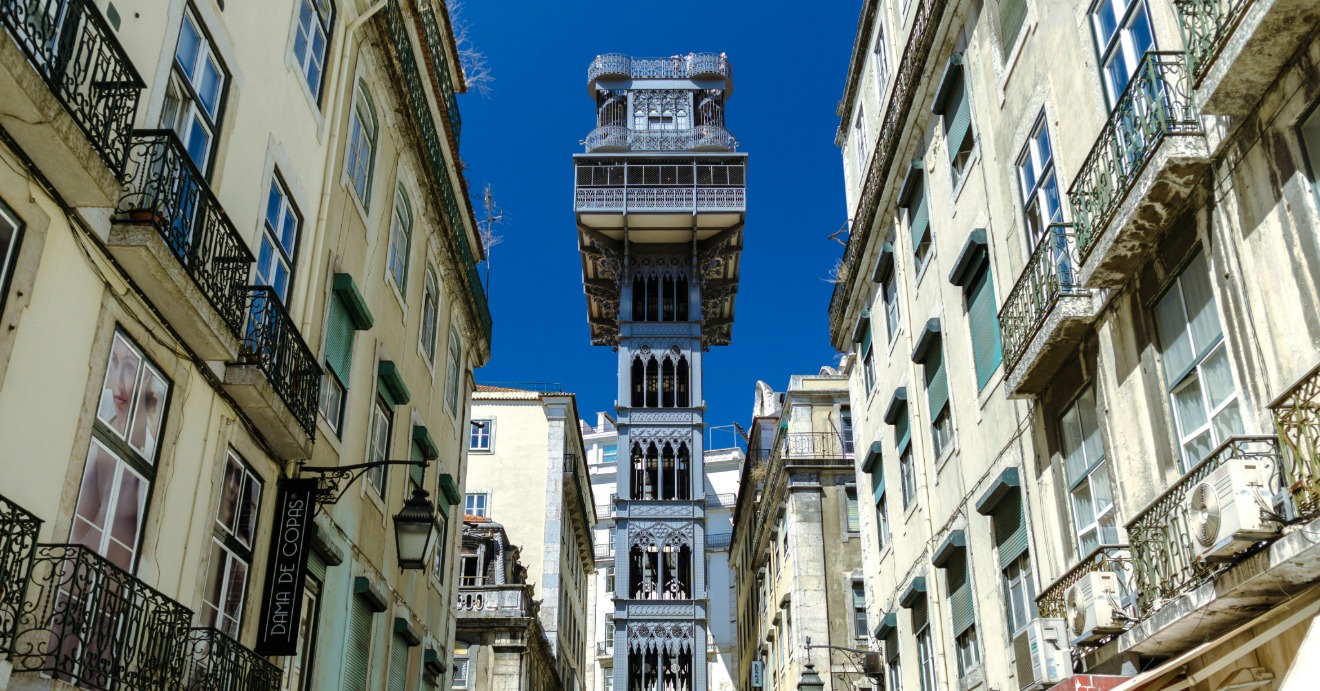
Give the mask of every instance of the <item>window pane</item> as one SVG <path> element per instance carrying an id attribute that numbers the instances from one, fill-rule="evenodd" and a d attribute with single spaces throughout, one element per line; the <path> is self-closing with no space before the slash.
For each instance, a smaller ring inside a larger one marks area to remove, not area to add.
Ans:
<path id="1" fill-rule="evenodd" d="M 1221 336 L 1222 331 L 1217 312 L 1205 254 L 1201 253 L 1197 258 L 1190 263 L 1179 278 L 1190 324 L 1195 352 L 1199 354 L 1212 345 Z"/>
<path id="2" fill-rule="evenodd" d="M 1217 408 L 1236 393 L 1233 378 L 1226 347 L 1221 344 L 1204 362 L 1201 369 L 1207 401 L 1211 409 Z"/>
<path id="3" fill-rule="evenodd" d="M 133 397 L 142 363 L 142 359 L 135 349 L 120 335 L 116 333 L 112 346 L 97 414 L 98 419 L 121 437 L 126 437 L 132 410 Z"/>
<path id="4" fill-rule="evenodd" d="M 1175 415 L 1179 423 L 1181 436 L 1187 436 L 1194 433 L 1207 423 L 1207 415 L 1198 376 L 1195 372 L 1186 378 L 1180 386 L 1172 392 L 1172 398 Z"/>
<path id="5" fill-rule="evenodd" d="M 1181 291 L 1176 284 L 1159 302 L 1155 311 L 1155 319 L 1161 347 L 1161 355 L 1167 380 L 1170 385 L 1191 365 L 1194 355 L 1183 309 Z"/>

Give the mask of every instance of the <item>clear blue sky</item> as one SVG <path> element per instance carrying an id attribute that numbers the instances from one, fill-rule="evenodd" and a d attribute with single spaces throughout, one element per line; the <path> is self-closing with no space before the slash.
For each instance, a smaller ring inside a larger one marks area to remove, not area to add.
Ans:
<path id="1" fill-rule="evenodd" d="M 473 92 L 460 97 L 463 125 L 461 149 L 479 218 L 481 189 L 489 182 L 506 219 L 497 232 L 505 238 L 493 251 L 490 301 L 495 325 L 492 359 L 475 374 L 478 382 L 527 381 L 557 382 L 577 394 L 580 415 L 592 421 L 596 410 L 614 410 L 617 356 L 610 348 L 590 345 L 573 214 L 571 157 L 594 124 L 593 102 L 587 93 L 586 68 L 596 54 L 615 51 L 643 58 L 700 52 L 726 52 L 734 67 L 735 89 L 727 110 L 727 125 L 749 157 L 747 221 L 732 346 L 713 348 L 705 359 L 705 395 L 709 425 L 748 424 L 758 378 L 783 391 L 791 374 L 812 373 L 837 359 L 828 339 L 827 307 L 832 286 L 823 279 L 843 248 L 825 237 L 846 221 L 840 153 L 832 141 L 839 121 L 834 111 L 841 96 L 861 4 L 842 0 L 734 2 L 719 0 L 684 4 L 559 1 L 468 0 L 461 9 L 475 45 L 485 54 L 494 77 L 489 98 Z M 715 436 L 716 446 L 726 446 L 729 437 Z"/>

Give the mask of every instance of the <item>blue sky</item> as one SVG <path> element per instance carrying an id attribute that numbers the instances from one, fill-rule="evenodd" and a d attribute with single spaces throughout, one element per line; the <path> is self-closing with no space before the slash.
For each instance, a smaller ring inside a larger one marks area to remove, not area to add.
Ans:
<path id="1" fill-rule="evenodd" d="M 494 78 L 488 98 L 473 92 L 460 97 L 463 125 L 461 148 L 475 204 L 489 182 L 506 221 L 497 231 L 505 240 L 493 249 L 490 302 L 495 324 L 492 359 L 476 373 L 477 382 L 554 381 L 577 394 L 580 415 L 592 421 L 596 410 L 614 410 L 617 356 L 610 348 L 590 345 L 573 217 L 571 157 L 594 124 L 593 103 L 587 92 L 586 66 L 597 53 L 620 52 L 643 58 L 701 52 L 726 52 L 734 67 L 735 91 L 729 101 L 726 124 L 748 156 L 748 210 L 733 342 L 707 354 L 704 384 L 708 425 L 748 424 L 757 379 L 781 391 L 792 374 L 814 372 L 837 358 L 828 338 L 827 306 L 832 286 L 823 279 L 843 248 L 826 237 L 846 221 L 840 154 L 833 142 L 838 120 L 834 110 L 841 96 L 860 4 L 831 0 L 812 2 L 732 2 L 717 0 L 685 5 L 613 2 L 470 0 L 461 7 L 475 45 L 484 53 Z M 715 446 L 728 446 L 728 437 L 716 435 Z"/>

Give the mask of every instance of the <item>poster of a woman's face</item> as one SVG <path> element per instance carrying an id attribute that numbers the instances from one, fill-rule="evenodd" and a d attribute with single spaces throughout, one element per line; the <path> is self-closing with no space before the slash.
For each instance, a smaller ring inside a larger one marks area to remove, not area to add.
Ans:
<path id="1" fill-rule="evenodd" d="M 117 436 L 124 440 L 149 463 L 154 461 L 170 383 L 142 355 L 138 349 L 121 334 L 115 333 L 97 413 L 98 419 Z"/>
<path id="2" fill-rule="evenodd" d="M 127 435 L 129 422 L 132 410 L 133 395 L 142 361 L 141 357 L 121 335 L 115 334 L 97 413 L 99 419 L 122 437 Z"/>
<path id="3" fill-rule="evenodd" d="M 130 445 L 149 461 L 153 461 L 168 387 L 164 379 L 149 365 L 145 370 L 141 387 L 138 393 L 131 434 L 129 439 Z"/>

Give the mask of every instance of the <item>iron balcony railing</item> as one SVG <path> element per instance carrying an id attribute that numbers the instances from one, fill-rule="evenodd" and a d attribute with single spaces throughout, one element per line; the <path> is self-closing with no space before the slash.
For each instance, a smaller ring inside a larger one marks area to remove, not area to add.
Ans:
<path id="1" fill-rule="evenodd" d="M 597 656 L 603 656 L 612 655 L 614 646 L 613 640 L 604 640 L 602 641 L 597 641 L 595 648 Z"/>
<path id="2" fill-rule="evenodd" d="M 469 290 L 466 296 L 487 341 L 491 334 L 492 320 L 485 294 L 476 266 L 476 258 L 467 236 L 467 221 L 470 217 L 449 174 L 449 167 L 444 156 L 438 129 L 432 116 L 423 81 L 415 58 L 399 0 L 389 0 L 384 13 L 393 54 L 398 63 L 408 108 L 428 164 L 427 168 L 434 187 L 438 190 L 449 232 L 440 234 L 454 243 L 458 260 L 465 273 Z"/>
<path id="3" fill-rule="evenodd" d="M 717 161 L 692 160 L 680 163 L 648 159 L 636 162 L 628 162 L 584 160 L 578 163 L 575 171 L 577 188 L 743 188 L 746 183 L 746 166 L 744 161 L 718 157 Z"/>
<path id="4" fill-rule="evenodd" d="M 590 83 L 603 76 L 612 76 L 638 78 L 681 78 L 714 77 L 732 78 L 732 66 L 724 55 L 709 53 L 692 53 L 682 56 L 673 56 L 666 58 L 636 58 L 616 53 L 598 55 L 588 66 L 588 79 Z"/>
<path id="5" fill-rule="evenodd" d="M 1006 371 L 1012 371 L 1026 352 L 1031 342 L 1062 297 L 1089 295 L 1089 291 L 1079 284 L 1076 268 L 1075 236 L 1071 224 L 1051 224 L 1032 252 L 1023 271 L 1008 296 L 999 314 L 999 318 Z"/>
<path id="6" fill-rule="evenodd" d="M 188 632 L 184 663 L 184 688 L 188 691 L 280 691 L 283 671 L 276 665 L 235 641 L 224 633 L 213 628 L 193 628 Z"/>
<path id="7" fill-rule="evenodd" d="M 839 278 L 835 283 L 830 302 L 829 314 L 831 334 L 841 334 L 850 289 L 851 277 L 855 274 L 859 258 L 864 251 L 874 226 L 882 190 L 894 166 L 900 143 L 907 140 L 901 135 L 911 112 L 916 93 L 928 84 L 923 77 L 935 37 L 944 15 L 947 0 L 917 0 L 912 11 L 911 27 L 878 130 L 877 144 L 870 158 L 859 203 L 840 265 Z"/>
<path id="8" fill-rule="evenodd" d="M 1270 406 L 1284 453 L 1282 457 L 1284 487 L 1290 495 L 1300 518 L 1311 518 L 1320 513 L 1320 365 L 1305 375 Z"/>
<path id="9" fill-rule="evenodd" d="M 36 552 L 38 535 L 42 520 L 0 494 L 0 655 L 10 653 L 15 636 L 24 598 L 24 587 L 29 580 L 34 556 Z"/>
<path id="10" fill-rule="evenodd" d="M 677 130 L 636 130 L 620 125 L 604 125 L 591 130 L 584 142 L 586 151 L 591 152 L 605 147 L 626 149 L 634 151 L 688 151 L 700 149 L 722 149 L 728 151 L 736 150 L 738 142 L 725 128 L 714 125 L 701 125 L 693 128 Z"/>
<path id="11" fill-rule="evenodd" d="M 1198 86 L 1236 29 L 1247 8 L 1251 6 L 1254 0 L 1174 0 L 1173 4 L 1178 14 L 1187 57 L 1187 67 L 1192 76 L 1193 86 Z"/>
<path id="12" fill-rule="evenodd" d="M 132 126 L 141 92 L 145 85 L 92 0 L 0 0 L 0 21 L 110 169 L 117 175 L 123 172 Z"/>
<path id="13" fill-rule="evenodd" d="M 1107 571 L 1115 574 L 1121 587 L 1121 604 L 1127 604 L 1133 594 L 1133 571 L 1131 553 L 1127 545 L 1101 545 L 1084 557 L 1071 569 L 1051 584 L 1036 599 L 1039 616 L 1047 618 L 1066 618 L 1066 595 L 1069 589 L 1089 573 Z"/>
<path id="14" fill-rule="evenodd" d="M 322 371 L 311 351 L 286 311 L 277 293 L 268 286 L 250 286 L 243 289 L 247 318 L 239 358 L 240 364 L 258 366 L 265 374 L 269 383 L 288 407 L 291 413 L 308 435 L 314 434 L 320 381 Z"/>
<path id="15" fill-rule="evenodd" d="M 596 559 L 603 559 L 611 557 L 615 555 L 614 545 L 611 542 L 606 544 L 596 544 L 594 547 L 594 555 Z"/>
<path id="16" fill-rule="evenodd" d="M 1250 458 L 1265 459 L 1273 462 L 1277 472 L 1279 453 L 1278 439 L 1265 436 L 1234 436 L 1224 442 L 1133 518 L 1126 526 L 1133 560 L 1133 577 L 1138 617 L 1144 618 L 1167 602 L 1207 582 L 1231 566 L 1232 561 L 1209 562 L 1198 559 L 1199 549 L 1187 507 L 1188 495 L 1197 484 L 1206 479 L 1217 469 L 1234 459 Z"/>
<path id="17" fill-rule="evenodd" d="M 643 211 L 712 211 L 740 211 L 746 208 L 745 188 L 704 188 L 696 189 L 670 188 L 586 189 L 580 188 L 576 191 L 575 208 L 580 211 L 611 211 L 620 210 Z"/>
<path id="18" fill-rule="evenodd" d="M 817 461 L 845 461 L 848 457 L 843 441 L 840 435 L 834 432 L 811 432 L 807 433 L 787 433 L 784 437 L 783 448 L 786 458 L 790 461 L 810 461 L 812 465 Z"/>
<path id="19" fill-rule="evenodd" d="M 1203 129 L 1190 95 L 1183 53 L 1151 51 L 1146 53 L 1111 113 L 1068 193 L 1075 230 L 1078 262 L 1084 263 L 1161 143 L 1169 136 L 1202 136 Z"/>
<path id="20" fill-rule="evenodd" d="M 135 131 L 124 178 L 124 191 L 116 208 L 117 222 L 149 225 L 155 228 L 178 261 L 236 337 L 241 337 L 243 310 L 241 290 L 255 259 L 175 133 L 170 130 Z"/>
<path id="21" fill-rule="evenodd" d="M 434 68 L 433 73 L 445 107 L 445 115 L 450 125 L 455 141 L 460 137 L 462 123 L 456 97 L 457 93 L 451 76 L 450 61 L 444 47 L 443 35 L 436 15 L 437 9 L 436 4 L 444 0 L 418 0 L 421 7 L 417 13 L 421 20 L 422 32 L 426 42 L 426 53 Z"/>
<path id="22" fill-rule="evenodd" d="M 41 672 L 84 688 L 106 691 L 126 690 L 175 691 L 184 687 L 185 644 L 193 615 L 188 609 L 127 573 L 85 546 L 44 544 L 37 546 L 9 659 L 18 672 Z"/>
<path id="23" fill-rule="evenodd" d="M 731 545 L 732 533 L 717 533 L 706 536 L 706 549 L 728 549 Z"/>

